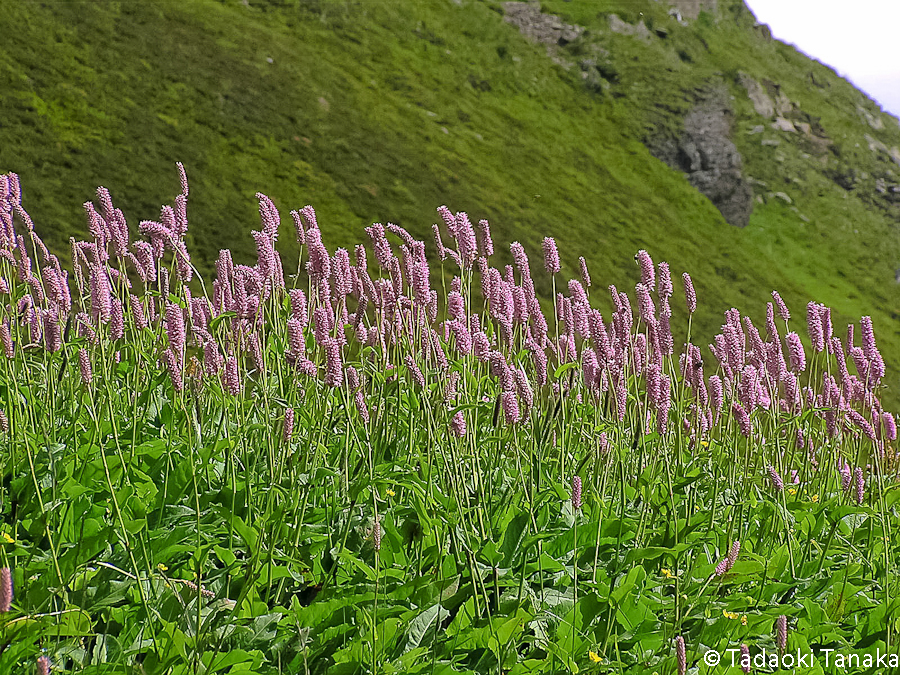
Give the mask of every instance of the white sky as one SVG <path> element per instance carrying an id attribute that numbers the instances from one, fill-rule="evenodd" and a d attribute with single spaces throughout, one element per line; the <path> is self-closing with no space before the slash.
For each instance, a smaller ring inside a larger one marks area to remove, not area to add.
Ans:
<path id="1" fill-rule="evenodd" d="M 745 0 L 759 21 L 768 24 L 776 38 L 792 44 L 810 56 L 832 67 L 877 101 L 885 111 L 900 117 L 900 0 Z"/>

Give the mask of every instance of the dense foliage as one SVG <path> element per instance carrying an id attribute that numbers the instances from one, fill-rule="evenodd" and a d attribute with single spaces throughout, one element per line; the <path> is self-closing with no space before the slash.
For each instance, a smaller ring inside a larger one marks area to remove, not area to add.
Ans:
<path id="1" fill-rule="evenodd" d="M 260 194 L 255 266 L 235 264 L 228 250 L 220 252 L 214 279 L 199 277 L 186 250 L 188 182 L 181 166 L 182 191 L 155 221 L 141 221 L 138 240 L 104 187 L 85 205 L 91 237 L 72 243 L 72 274 L 43 246 L 22 203 L 18 176 L 0 176 L 0 381 L 2 461 L 0 472 L 0 671 L 9 672 L 147 673 L 684 672 L 704 665 L 706 653 L 731 649 L 888 651 L 896 648 L 898 569 L 896 422 L 878 400 L 885 369 L 869 316 L 839 332 L 828 308 L 811 302 L 798 319 L 774 292 L 763 329 L 733 308 L 709 348 L 694 346 L 690 323 L 699 302 L 686 272 L 675 290 L 669 266 L 637 252 L 634 299 L 613 287 L 600 291 L 583 258 L 575 269 L 561 261 L 555 240 L 543 239 L 542 264 L 533 267 L 523 246 L 510 245 L 511 266 L 497 265 L 489 224 L 441 207 L 431 244 L 392 224 L 367 227 L 370 248 L 327 250 L 312 207 L 293 212 L 300 265 L 286 275 L 276 245 L 281 217 L 269 198 Z M 537 283 L 553 287 L 556 302 L 545 312 L 534 290 Z"/>
<path id="2" fill-rule="evenodd" d="M 7 0 L 0 18 L 0 171 L 20 174 L 37 228 L 52 252 L 65 259 L 69 236 L 82 237 L 83 220 L 73 208 L 104 183 L 130 220 L 144 218 L 170 197 L 169 170 L 178 158 L 189 167 L 195 193 L 190 242 L 193 263 L 205 274 L 211 273 L 219 248 L 230 248 L 236 262 L 252 264 L 256 250 L 244 231 L 253 214 L 253 194 L 262 186 L 282 211 L 314 203 L 331 246 L 351 247 L 364 226 L 388 219 L 427 239 L 436 204 L 447 203 L 490 219 L 497 238 L 536 250 L 543 235 L 557 238 L 565 264 L 575 267 L 579 253 L 605 282 L 630 286 L 631 256 L 640 249 L 691 273 L 703 301 L 694 317 L 693 332 L 709 343 L 728 307 L 743 307 L 758 323 L 772 287 L 796 308 L 814 298 L 832 307 L 841 324 L 869 314 L 879 327 L 879 342 L 889 368 L 885 399 L 900 405 L 900 332 L 892 318 L 900 301 L 897 207 L 882 208 L 892 193 L 878 194 L 875 184 L 896 185 L 900 171 L 888 154 L 871 150 L 873 140 L 889 148 L 900 146 L 900 126 L 848 82 L 786 44 L 765 39 L 738 0 L 718 0 L 720 11 L 681 24 L 656 0 L 545 0 L 542 9 L 588 29 L 579 39 L 557 50 L 567 69 L 505 22 L 501 1 L 246 0 L 170 2 L 41 3 Z M 683 116 L 710 82 L 721 82 L 733 98 L 733 135 L 757 198 L 748 228 L 736 231 L 682 176 L 653 158 L 643 142 L 661 133 L 677 133 Z M 807 136 L 780 131 L 756 113 L 741 82 L 741 73 L 772 85 L 830 142 L 826 149 L 811 147 Z M 642 19 L 650 28 L 649 40 L 610 31 L 612 12 L 636 28 Z M 535 279 L 539 297 L 552 293 L 547 279 Z M 283 251 L 287 267 L 296 267 L 297 251 Z M 870 126 L 862 112 L 876 117 L 880 128 Z M 512 262 L 505 248 L 499 262 Z"/>

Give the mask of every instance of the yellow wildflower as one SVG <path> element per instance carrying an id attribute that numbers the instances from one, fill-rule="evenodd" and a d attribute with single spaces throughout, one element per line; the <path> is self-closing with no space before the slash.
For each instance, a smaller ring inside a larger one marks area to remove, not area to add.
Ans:
<path id="1" fill-rule="evenodd" d="M 706 448 L 709 446 L 709 442 L 704 440 L 702 441 L 700 441 L 700 445 Z"/>
<path id="2" fill-rule="evenodd" d="M 734 619 L 738 619 L 738 614 L 733 612 L 729 612 L 729 611 L 723 609 L 723 614 L 726 618 L 734 620 Z"/>
<path id="3" fill-rule="evenodd" d="M 790 489 L 788 491 L 791 496 L 796 495 L 797 491 L 796 488 L 788 488 Z"/>
<path id="4" fill-rule="evenodd" d="M 15 541 L 8 533 L 4 532 L 0 535 L 0 539 L 1 539 L 6 543 L 12 544 Z"/>
<path id="5" fill-rule="evenodd" d="M 666 568 L 662 568 L 661 573 L 666 579 L 670 579 L 677 578 L 677 576 L 672 573 L 670 569 Z"/>
<path id="6" fill-rule="evenodd" d="M 597 653 L 593 651 L 589 651 L 589 658 L 592 662 L 596 663 L 600 663 L 602 659 L 601 658 Z"/>
<path id="7" fill-rule="evenodd" d="M 744 614 L 741 618 L 741 624 L 744 626 L 748 625 L 747 624 L 747 616 L 745 615 Z"/>
<path id="8" fill-rule="evenodd" d="M 387 489 L 386 491 L 386 495 L 390 497 L 394 497 L 395 496 L 395 492 L 391 489 Z"/>
<path id="9" fill-rule="evenodd" d="M 811 500 L 813 503 L 817 503 L 819 500 L 819 496 L 818 494 L 814 494 L 813 496 L 812 494 Z"/>
<path id="10" fill-rule="evenodd" d="M 157 564 L 158 571 L 163 572 L 168 571 L 168 567 L 162 563 Z"/>

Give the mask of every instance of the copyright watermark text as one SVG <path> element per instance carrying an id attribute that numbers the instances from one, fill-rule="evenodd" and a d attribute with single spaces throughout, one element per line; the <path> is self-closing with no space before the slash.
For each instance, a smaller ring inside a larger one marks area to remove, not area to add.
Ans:
<path id="1" fill-rule="evenodd" d="M 703 660 L 707 666 L 713 667 L 721 665 L 731 668 L 756 669 L 765 668 L 791 670 L 803 668 L 810 668 L 818 664 L 842 670 L 854 671 L 860 668 L 900 668 L 900 655 L 877 649 L 873 652 L 856 652 L 833 649 L 812 649 L 805 651 L 799 650 L 781 653 L 763 648 L 757 651 L 752 651 L 745 647 L 726 649 L 723 653 L 711 650 L 704 653 Z"/>

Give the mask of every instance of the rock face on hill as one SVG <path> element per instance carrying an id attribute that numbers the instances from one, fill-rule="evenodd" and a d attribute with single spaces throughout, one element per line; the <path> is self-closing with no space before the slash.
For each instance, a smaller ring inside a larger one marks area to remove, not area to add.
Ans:
<path id="1" fill-rule="evenodd" d="M 742 158 L 731 138 L 733 114 L 727 88 L 721 85 L 702 97 L 683 119 L 683 132 L 679 138 L 648 141 L 648 147 L 653 155 L 671 167 L 686 174 L 691 184 L 715 205 L 729 224 L 744 228 L 748 224 L 753 205 L 753 192 L 742 172 Z M 530 40 L 547 45 L 548 52 L 555 61 L 566 67 L 571 67 L 559 48 L 577 39 L 586 31 L 583 27 L 565 23 L 557 16 L 541 12 L 539 2 L 505 2 L 503 19 L 513 25 Z M 653 39 L 651 32 L 642 20 L 633 25 L 612 14 L 608 17 L 610 31 L 646 41 Z M 715 10 L 717 0 L 679 0 L 670 4 L 684 17 L 696 18 L 701 10 Z M 776 108 L 761 86 L 755 82 L 757 99 L 774 113 Z M 593 59 L 581 61 L 583 75 L 590 77 L 599 66 Z"/>
<path id="2" fill-rule="evenodd" d="M 670 0 L 668 4 L 679 11 L 682 16 L 686 19 L 696 19 L 699 15 L 700 11 L 707 11 L 714 12 L 717 7 L 717 0 Z"/>
<path id="3" fill-rule="evenodd" d="M 748 224 L 753 205 L 753 192 L 742 171 L 742 158 L 731 138 L 731 132 L 733 112 L 729 103 L 727 88 L 717 86 L 697 103 L 684 118 L 684 131 L 677 140 L 669 139 L 651 145 L 650 150 L 656 157 L 672 167 L 686 174 L 691 184 L 715 205 L 728 223 L 742 228 Z"/>
<path id="4" fill-rule="evenodd" d="M 566 23 L 554 15 L 542 13 L 539 2 L 511 2 L 503 3 L 504 15 L 504 20 L 513 25 L 524 35 L 531 40 L 550 46 L 562 46 L 577 39 L 584 31 L 583 27 Z"/>

